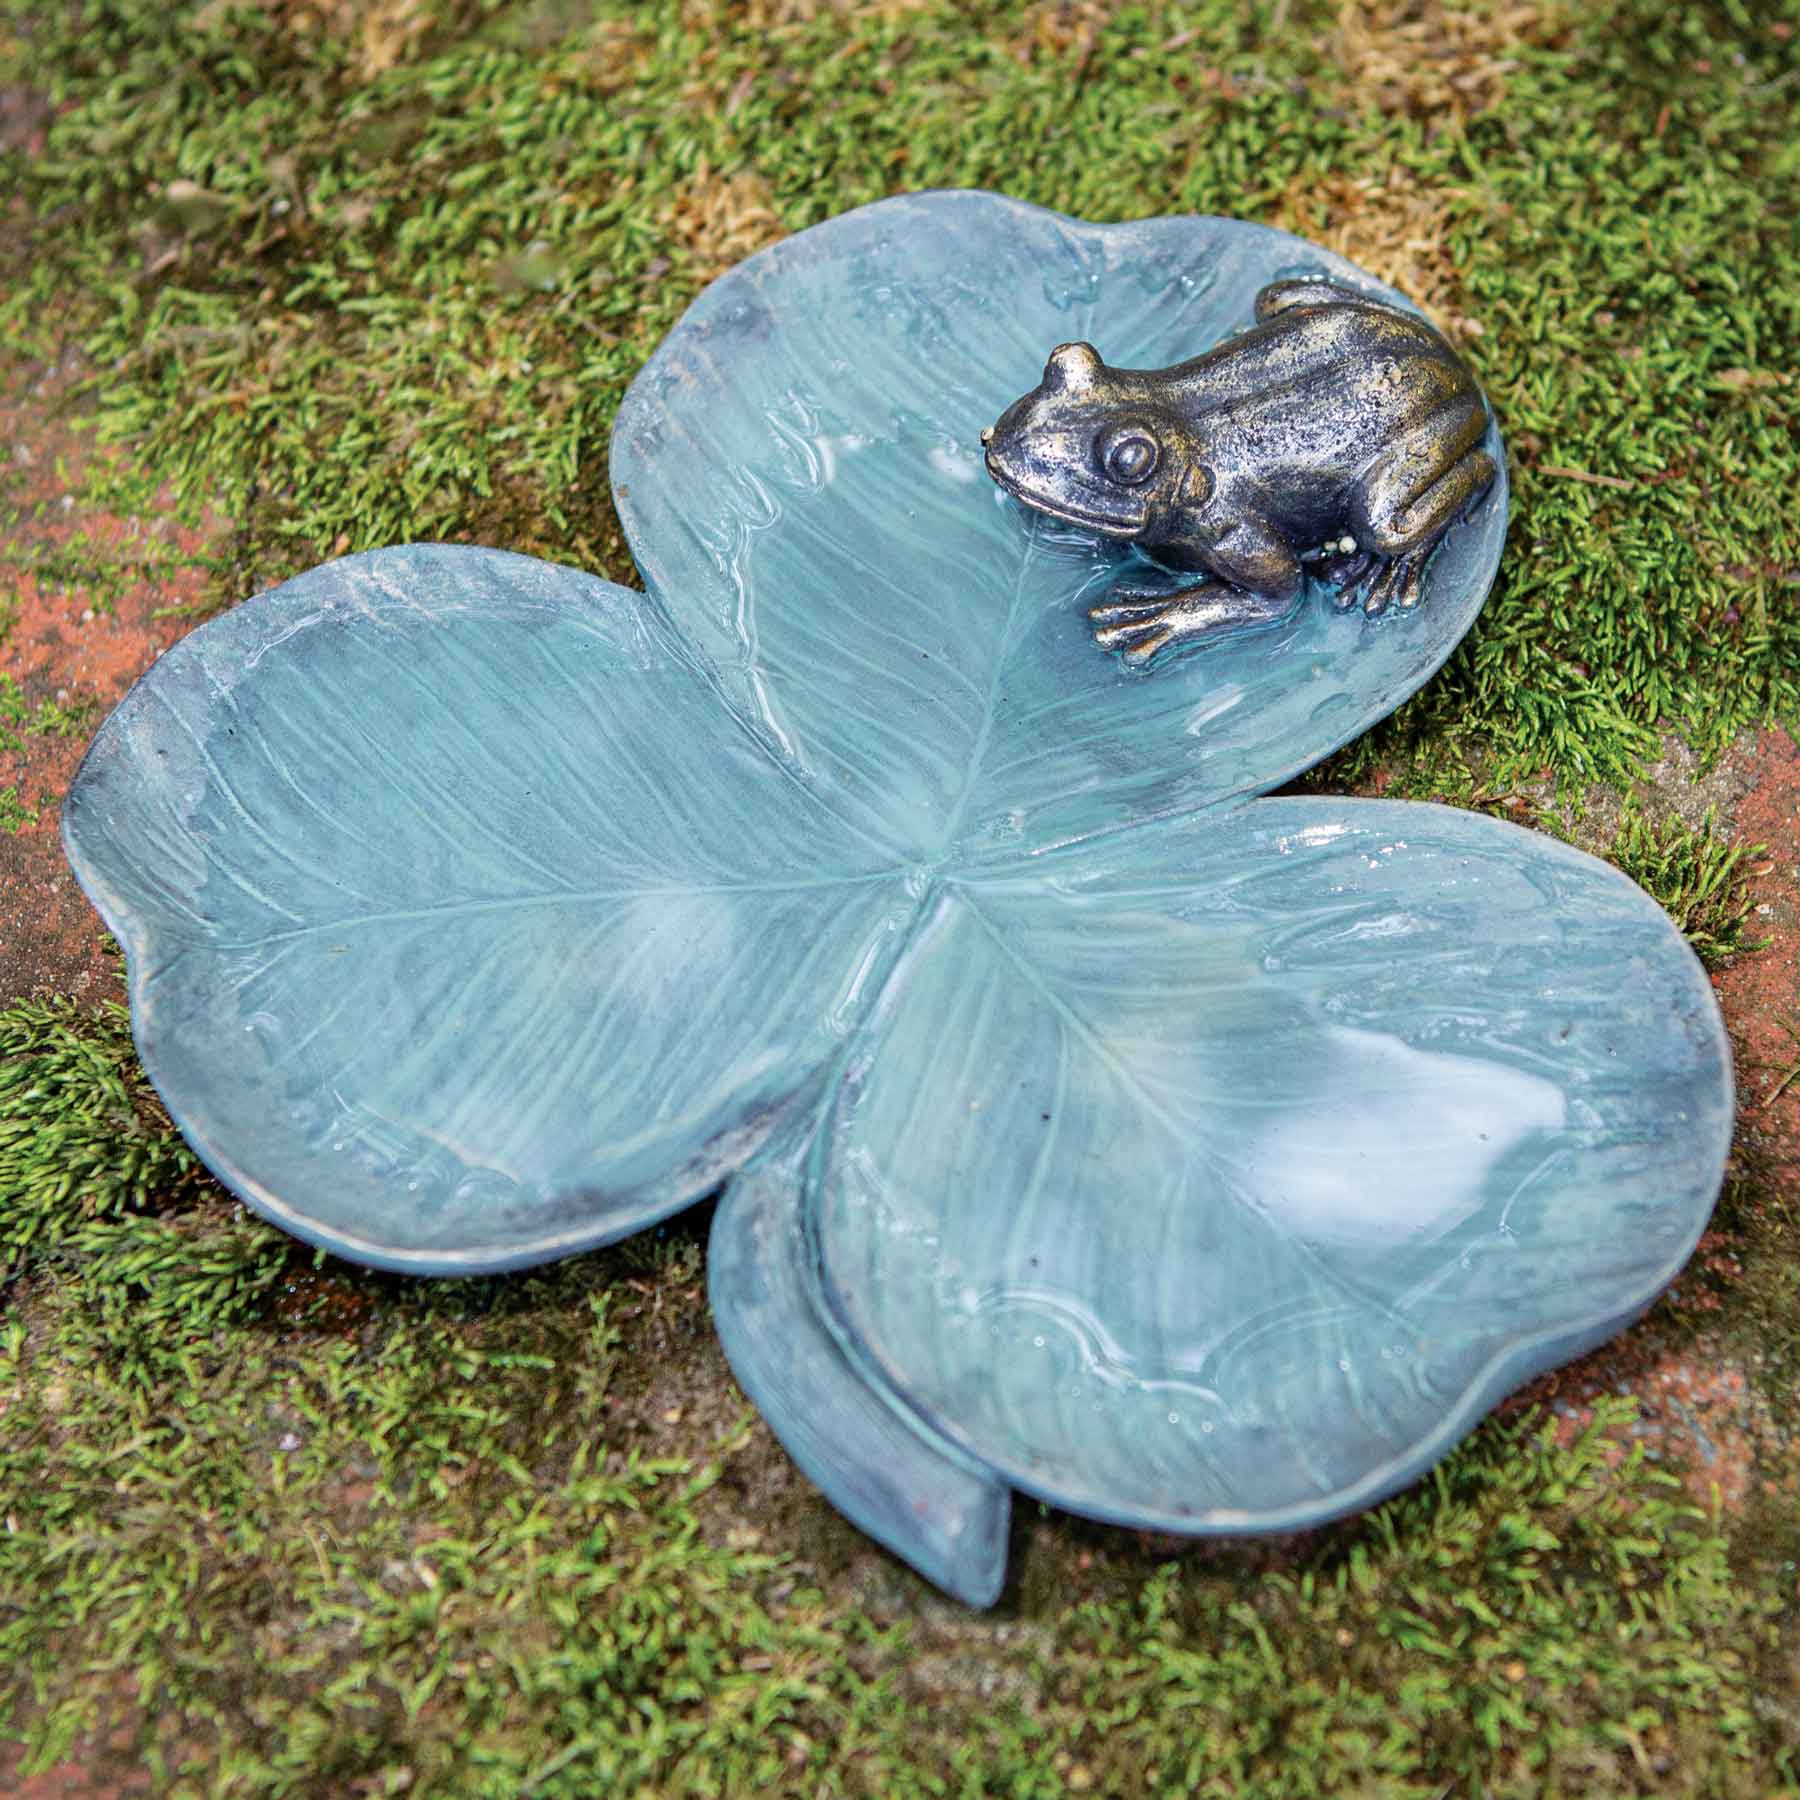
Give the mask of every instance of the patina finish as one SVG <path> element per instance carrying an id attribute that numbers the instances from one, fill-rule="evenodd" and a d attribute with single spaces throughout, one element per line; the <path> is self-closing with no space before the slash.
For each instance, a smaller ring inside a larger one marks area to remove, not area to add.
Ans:
<path id="1" fill-rule="evenodd" d="M 1137 664 L 1180 642 L 1279 619 L 1296 603 L 1307 571 L 1330 583 L 1342 608 L 1360 602 L 1369 616 L 1419 601 L 1425 564 L 1454 521 L 1493 481 L 1496 465 L 1482 445 L 1489 419 L 1473 374 L 1439 333 L 1417 315 L 1324 280 L 1283 280 L 1259 291 L 1254 325 L 1193 360 L 1156 370 L 1111 369 L 1088 343 L 1065 343 L 1051 352 L 1040 385 L 1014 403 L 981 436 L 990 475 L 1021 502 L 1055 518 L 1135 545 L 1159 563 L 1205 577 L 1174 589 L 1121 586 L 1091 612 L 1098 643 Z"/>

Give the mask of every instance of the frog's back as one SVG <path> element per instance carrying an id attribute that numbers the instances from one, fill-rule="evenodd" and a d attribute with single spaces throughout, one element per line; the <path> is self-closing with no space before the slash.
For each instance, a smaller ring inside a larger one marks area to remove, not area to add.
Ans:
<path id="1" fill-rule="evenodd" d="M 1264 396 L 1275 398 L 1290 388 L 1315 396 L 1328 389 L 1341 393 L 1387 387 L 1393 366 L 1416 362 L 1438 366 L 1448 381 L 1467 386 L 1468 377 L 1447 341 L 1422 316 L 1319 280 L 1273 283 L 1257 296 L 1257 322 L 1196 358 L 1161 371 L 1170 399 L 1192 418 L 1228 407 L 1238 410 Z M 1242 381 L 1221 381 L 1235 371 Z"/>
<path id="2" fill-rule="evenodd" d="M 1252 330 L 1270 333 L 1279 351 L 1260 390 L 1241 415 L 1329 456 L 1329 446 L 1342 444 L 1354 463 L 1365 459 L 1374 439 L 1404 429 L 1473 387 L 1468 373 L 1442 336 L 1419 316 L 1375 304 L 1331 304 L 1286 310 Z"/>
<path id="3" fill-rule="evenodd" d="M 1474 390 L 1468 373 L 1441 334 L 1416 314 L 1320 281 L 1274 283 L 1258 296 L 1258 323 L 1198 358 L 1162 371 L 1167 399 L 1208 446 L 1279 484 L 1299 502 L 1302 493 L 1329 507 L 1328 494 L 1353 479 L 1385 442 Z"/>

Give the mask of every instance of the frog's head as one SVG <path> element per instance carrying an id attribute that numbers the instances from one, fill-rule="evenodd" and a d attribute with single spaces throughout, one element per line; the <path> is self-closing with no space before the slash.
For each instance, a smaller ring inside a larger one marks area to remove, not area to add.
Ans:
<path id="1" fill-rule="evenodd" d="M 1052 350 L 1039 386 L 1009 406 L 995 425 L 981 434 L 989 474 L 1004 489 L 1029 506 L 1070 523 L 1119 539 L 1139 538 L 1174 504 L 1183 489 L 1185 458 L 1173 454 L 1180 428 L 1151 398 L 1141 374 L 1107 368 L 1091 344 L 1071 342 Z"/>

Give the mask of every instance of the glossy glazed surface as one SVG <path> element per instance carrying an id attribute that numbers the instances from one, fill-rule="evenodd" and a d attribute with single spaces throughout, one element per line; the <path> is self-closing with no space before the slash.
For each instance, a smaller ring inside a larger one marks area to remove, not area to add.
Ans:
<path id="1" fill-rule="evenodd" d="M 209 623 L 171 649 L 103 727 L 64 809 L 74 866 L 131 957 L 134 1027 L 145 1064 L 190 1140 L 243 1198 L 312 1242 L 377 1266 L 440 1274 L 514 1267 L 617 1238 L 701 1195 L 753 1151 L 858 1017 L 861 977 L 912 910 L 904 871 L 879 858 L 800 784 L 780 776 L 641 595 L 527 558 L 448 547 L 414 546 L 349 558 L 307 574 Z"/>
<path id="2" fill-rule="evenodd" d="M 1499 480 L 1432 561 L 1421 605 L 1406 619 L 1343 617 L 1316 585 L 1289 619 L 1132 670 L 1095 648 L 1086 611 L 1121 571 L 1119 548 L 1024 510 L 988 480 L 978 433 L 1041 370 L 1048 345 L 1088 337 L 1113 363 L 1158 368 L 1251 322 L 1257 290 L 1279 276 L 1319 271 L 1398 300 L 1343 261 L 1286 235 L 1231 220 L 1181 218 L 1095 228 L 988 195 L 949 193 L 900 198 L 842 216 L 752 257 L 701 295 L 626 394 L 612 440 L 612 475 L 620 513 L 647 584 L 718 673 L 727 699 L 847 821 L 893 852 L 925 864 L 1004 857 L 1277 786 L 1386 715 L 1436 670 L 1474 620 L 1499 562 L 1507 489 Z"/>
<path id="3" fill-rule="evenodd" d="M 1618 874 L 1558 844 L 1478 816 L 1394 803 L 1254 799 L 1391 710 L 1441 663 L 1481 606 L 1504 536 L 1503 481 L 1448 538 L 1416 610 L 1366 622 L 1309 591 L 1291 619 L 1131 671 L 1093 647 L 1084 611 L 1119 553 L 1022 511 L 986 481 L 975 434 L 1061 339 L 1090 337 L 1112 361 L 1156 367 L 1219 338 L 1268 279 L 1347 266 L 1278 233 L 1207 219 L 1090 228 L 986 195 L 926 195 L 851 213 L 757 256 L 703 294 L 625 400 L 612 471 L 648 595 L 498 552 L 418 545 L 329 564 L 204 626 L 163 658 L 102 730 L 63 813 L 70 860 L 129 953 L 135 1026 L 146 1067 L 199 1152 L 246 1200 L 301 1235 L 367 1262 L 426 1273 L 514 1267 L 624 1235 L 732 1178 L 715 1220 L 710 1280 L 732 1365 L 801 1464 L 853 1519 L 964 1598 L 990 1600 L 1002 1581 L 1010 1485 L 1120 1521 L 1188 1530 L 1286 1529 L 1363 1504 L 1413 1479 L 1505 1390 L 1633 1317 L 1678 1270 L 1711 1209 L 1730 1131 L 1730 1065 L 1709 985 L 1673 926 Z"/>

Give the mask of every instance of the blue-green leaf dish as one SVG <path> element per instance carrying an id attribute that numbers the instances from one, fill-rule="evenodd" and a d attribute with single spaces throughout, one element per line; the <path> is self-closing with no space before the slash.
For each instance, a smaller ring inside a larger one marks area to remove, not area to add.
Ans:
<path id="1" fill-rule="evenodd" d="M 126 951 L 139 1053 L 184 1135 L 244 1202 L 308 1241 L 372 1265 L 433 1275 L 514 1268 L 621 1238 L 722 1187 L 709 1256 L 714 1315 L 734 1370 L 800 1464 L 846 1514 L 949 1591 L 982 1605 L 1000 1592 L 1013 1489 L 1107 1520 L 1192 1534 L 1294 1530 L 1364 1506 L 1414 1480 L 1505 1393 L 1637 1317 L 1683 1265 L 1718 1193 L 1733 1115 L 1729 1052 L 1707 978 L 1669 919 L 1617 871 L 1543 836 L 1439 806 L 1264 795 L 1392 711 L 1450 655 L 1489 592 L 1506 527 L 1504 475 L 1449 534 L 1414 611 L 1369 620 L 1310 590 L 1289 618 L 1133 670 L 1094 646 L 1085 612 L 1121 571 L 1118 551 L 1020 510 L 985 479 L 975 434 L 1034 381 L 1051 344 L 1086 337 L 1115 365 L 1161 366 L 1242 327 L 1266 281 L 1309 271 L 1398 298 L 1340 259 L 1283 233 L 1216 218 L 1087 225 L 990 194 L 942 192 L 864 207 L 756 255 L 705 291 L 630 389 L 612 440 L 612 479 L 645 592 L 491 549 L 411 545 L 329 563 L 202 626 L 163 657 L 102 728 L 63 809 L 69 860 Z"/>

